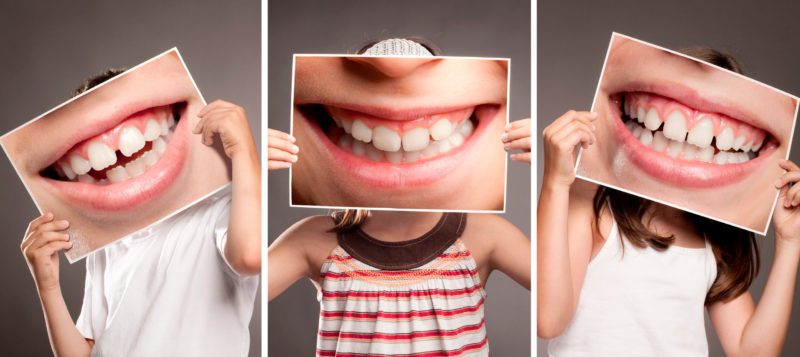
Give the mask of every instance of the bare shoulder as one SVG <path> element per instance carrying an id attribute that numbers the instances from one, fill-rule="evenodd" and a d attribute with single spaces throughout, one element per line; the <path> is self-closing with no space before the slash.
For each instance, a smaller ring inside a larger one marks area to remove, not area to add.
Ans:
<path id="1" fill-rule="evenodd" d="M 291 249 L 300 251 L 313 262 L 320 260 L 324 260 L 327 255 L 337 245 L 336 234 L 330 231 L 334 224 L 331 218 L 327 216 L 309 216 L 295 223 L 283 232 L 269 248 L 272 249 L 282 246 L 290 247 Z"/>
<path id="2" fill-rule="evenodd" d="M 482 236 L 507 236 L 526 237 L 517 227 L 501 216 L 494 214 L 468 214 L 467 225 L 465 229 L 465 234 L 474 234 Z"/>

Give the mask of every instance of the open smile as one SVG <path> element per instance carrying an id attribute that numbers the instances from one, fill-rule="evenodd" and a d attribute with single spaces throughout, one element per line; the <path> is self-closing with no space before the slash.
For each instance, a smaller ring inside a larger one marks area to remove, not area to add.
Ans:
<path id="1" fill-rule="evenodd" d="M 609 97 L 609 107 L 614 117 L 620 120 L 613 120 L 615 132 L 627 157 L 637 166 L 655 178 L 687 187 L 701 188 L 721 186 L 739 181 L 759 168 L 764 159 L 774 152 L 780 144 L 773 134 L 757 126 L 759 121 L 734 117 L 737 112 L 694 97 L 686 96 L 686 92 L 661 87 L 659 91 L 630 90 L 614 94 Z M 687 103 L 697 103 L 698 107 L 690 107 Z"/>
<path id="2" fill-rule="evenodd" d="M 491 121 L 497 116 L 499 105 L 485 104 L 444 108 L 430 108 L 400 111 L 340 105 L 311 104 L 298 106 L 300 112 L 307 120 L 323 146 L 322 152 L 330 155 L 331 159 L 360 181 L 375 187 L 391 188 L 426 185 L 443 178 L 459 166 Z"/>
<path id="3" fill-rule="evenodd" d="M 70 139 L 76 144 L 67 143 L 55 154 L 58 158 L 40 172 L 48 186 L 71 201 L 98 210 L 122 210 L 132 208 L 160 194 L 173 182 L 180 172 L 187 155 L 187 124 L 181 118 L 185 115 L 187 104 L 183 101 L 143 108 L 134 106 L 114 114 L 111 118 L 83 131 L 78 137 Z"/>

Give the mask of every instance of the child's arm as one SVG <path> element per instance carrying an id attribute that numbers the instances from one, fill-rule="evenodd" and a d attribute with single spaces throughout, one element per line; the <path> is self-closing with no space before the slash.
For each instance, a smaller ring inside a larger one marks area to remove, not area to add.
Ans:
<path id="1" fill-rule="evenodd" d="M 497 237 L 491 241 L 493 242 L 489 256 L 489 263 L 490 271 L 496 269 L 501 271 L 507 275 L 513 280 L 529 290 L 531 289 L 531 241 L 515 226 L 501 217 L 494 215 L 482 215 L 486 223 L 484 236 Z"/>
<path id="2" fill-rule="evenodd" d="M 779 356 L 786 337 L 800 258 L 800 167 L 789 161 L 780 162 L 781 167 L 788 171 L 781 177 L 776 186 L 781 189 L 773 217 L 775 236 L 775 252 L 772 267 L 762 297 L 755 307 L 752 296 L 747 292 L 729 301 L 718 302 L 708 307 L 710 317 L 725 352 L 729 356 Z"/>
<path id="3" fill-rule="evenodd" d="M 587 147 L 595 141 L 593 121 L 596 117 L 596 113 L 569 111 L 543 130 L 545 163 L 542 187 L 538 204 L 537 220 L 537 334 L 543 338 L 553 338 L 561 334 L 571 320 L 575 312 L 582 284 L 591 256 L 593 230 L 591 220 L 583 217 L 591 217 L 591 199 L 578 200 L 569 196 L 575 179 L 574 170 L 575 157 L 578 144 Z M 578 205 L 574 201 L 580 201 Z"/>
<path id="4" fill-rule="evenodd" d="M 193 131 L 196 134 L 202 134 L 203 144 L 213 145 L 213 134 L 218 133 L 225 152 L 232 162 L 232 197 L 229 224 L 223 251 L 226 260 L 239 275 L 254 275 L 260 273 L 261 267 L 260 221 L 261 171 L 257 150 L 250 130 L 245 111 L 240 107 L 228 102 L 217 100 L 206 106 L 198 113 L 199 121 Z"/>
<path id="5" fill-rule="evenodd" d="M 288 168 L 298 160 L 297 154 L 299 151 L 299 147 L 294 144 L 296 139 L 292 136 L 286 133 L 272 129 L 268 129 L 268 136 L 267 140 L 268 150 L 268 170 Z"/>
<path id="6" fill-rule="evenodd" d="M 70 225 L 64 220 L 53 221 L 54 217 L 52 213 L 48 213 L 31 221 L 21 245 L 21 249 L 34 279 L 40 298 L 50 341 L 55 356 L 89 356 L 93 346 L 93 341 L 83 337 L 73 322 L 62 295 L 59 280 L 59 262 L 58 251 L 71 248 L 72 244 L 69 240 L 68 235 L 62 232 Z"/>
<path id="7" fill-rule="evenodd" d="M 321 262 L 323 262 L 336 243 L 335 239 L 325 240 L 326 231 L 332 227 L 331 218 L 320 216 L 312 216 L 304 219 L 296 223 L 286 230 L 272 243 L 268 249 L 268 301 L 274 299 L 295 282 L 302 277 L 308 277 L 313 281 L 319 278 Z"/>
<path id="8" fill-rule="evenodd" d="M 530 163 L 531 161 L 531 133 L 530 118 L 526 118 L 509 123 L 504 129 L 504 133 L 501 137 L 505 150 L 508 151 L 518 149 L 522 152 L 511 153 L 510 158 L 515 161 Z"/>

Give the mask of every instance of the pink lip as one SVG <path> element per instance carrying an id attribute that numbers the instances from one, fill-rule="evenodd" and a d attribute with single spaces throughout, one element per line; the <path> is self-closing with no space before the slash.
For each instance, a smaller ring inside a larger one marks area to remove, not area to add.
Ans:
<path id="1" fill-rule="evenodd" d="M 90 209 L 109 211 L 120 211 L 134 208 L 158 196 L 171 186 L 183 168 L 188 152 L 189 121 L 182 116 L 182 120 L 178 121 L 173 134 L 167 144 L 167 148 L 156 164 L 140 176 L 116 184 L 100 185 L 78 182 L 61 181 L 43 177 L 46 187 L 69 201 Z M 117 123 L 106 123 L 111 128 Z M 119 121 L 124 120 L 125 116 L 117 117 Z M 131 113 L 138 112 L 134 109 Z"/>
<path id="2" fill-rule="evenodd" d="M 690 188 L 705 188 L 718 187 L 739 182 L 760 168 L 769 155 L 775 152 L 777 148 L 772 142 L 765 143 L 761 149 L 758 157 L 743 163 L 720 165 L 708 163 L 675 159 L 663 152 L 658 152 L 642 144 L 625 126 L 621 119 L 621 113 L 618 107 L 609 99 L 609 107 L 613 116 L 613 129 L 623 152 L 630 161 L 649 175 L 659 180 Z"/>
<path id="3" fill-rule="evenodd" d="M 429 159 L 425 159 L 412 163 L 395 164 L 386 162 L 377 162 L 357 156 L 343 150 L 331 141 L 315 122 L 303 115 L 314 133 L 318 137 L 317 141 L 322 143 L 324 150 L 321 150 L 328 161 L 341 168 L 345 175 L 349 175 L 358 181 L 372 187 L 387 189 L 422 186 L 428 185 L 445 178 L 450 173 L 454 171 L 470 156 L 470 152 L 474 151 L 477 145 L 475 144 L 492 121 L 496 119 L 496 112 L 479 121 L 470 139 L 466 140 L 462 145 L 446 153 Z M 403 116 L 418 118 L 420 113 L 434 113 L 438 112 L 427 109 Z M 374 111 L 369 114 L 374 116 Z M 463 106 L 453 108 L 463 108 Z"/>

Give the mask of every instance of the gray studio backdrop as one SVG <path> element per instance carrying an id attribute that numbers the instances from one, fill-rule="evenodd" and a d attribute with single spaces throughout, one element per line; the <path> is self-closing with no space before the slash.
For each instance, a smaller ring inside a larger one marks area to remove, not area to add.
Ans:
<path id="1" fill-rule="evenodd" d="M 743 65 L 746 75 L 795 95 L 800 95 L 800 69 L 796 60 L 800 54 L 797 35 L 800 31 L 800 25 L 795 16 L 800 10 L 800 3 L 789 1 L 752 2 L 740 1 L 715 1 L 711 2 L 681 1 L 660 2 L 622 1 L 613 3 L 586 1 L 540 1 L 538 5 L 538 94 L 537 131 L 539 139 L 537 189 L 541 187 L 543 156 L 541 145 L 541 130 L 569 109 L 586 110 L 590 108 L 612 31 L 623 33 L 673 50 L 692 45 L 705 45 L 734 55 Z M 767 235 L 758 240 L 761 254 L 761 272 L 750 289 L 756 301 L 761 297 L 771 265 L 774 249 L 772 227 Z M 800 293 L 795 290 L 792 316 L 783 356 L 800 356 Z M 723 352 L 712 327 L 707 323 L 710 356 L 724 356 Z M 791 159 L 796 162 L 800 161 L 800 146 L 796 134 Z M 538 356 L 546 356 L 547 341 L 538 339 Z"/>
<path id="2" fill-rule="evenodd" d="M 372 40 L 400 36 L 420 36 L 428 39 L 442 49 L 443 54 L 457 56 L 511 57 L 511 89 L 510 120 L 525 118 L 530 115 L 530 4 L 528 0 L 486 1 L 448 0 L 444 1 L 305 1 L 270 2 L 268 10 L 269 90 L 268 120 L 270 128 L 288 132 L 290 127 L 291 66 L 293 53 L 353 53 L 362 45 Z M 302 279 L 269 304 L 269 355 L 274 356 L 307 356 L 314 355 L 319 311 L 315 287 L 306 279 Z M 487 283 L 486 320 L 492 354 L 499 356 L 530 356 L 530 293 L 499 272 L 494 272 Z M 270 243 L 292 224 L 307 216 L 328 214 L 328 210 L 288 207 L 288 169 L 269 173 L 268 202 L 268 238 Z M 531 173 L 529 165 L 511 162 L 509 166 L 507 213 L 502 215 L 530 237 L 530 205 Z"/>
<path id="3" fill-rule="evenodd" d="M 82 1 L 78 2 L 5 2 L 0 7 L 0 49 L 0 67 L 3 79 L 0 83 L 0 107 L 4 108 L 0 122 L 0 134 L 9 131 L 68 99 L 72 90 L 85 78 L 109 67 L 131 67 L 174 46 L 178 47 L 205 99 L 210 101 L 221 97 L 246 108 L 256 141 L 260 144 L 260 4 L 256 2 L 206 1 L 148 1 L 129 2 Z M 35 286 L 19 247 L 28 222 L 39 214 L 9 162 L 4 156 L 0 160 L 2 189 L 0 194 L 1 222 L 4 237 L 0 242 L 0 279 L 3 283 L 0 299 L 0 343 L 3 347 L 3 356 L 46 356 L 51 354 L 43 316 Z M 71 265 L 62 257 L 60 264 L 60 278 L 65 300 L 74 320 L 79 314 L 83 295 L 85 264 L 83 260 Z M 260 355 L 261 311 L 258 295 L 251 325 L 251 357 Z"/>

